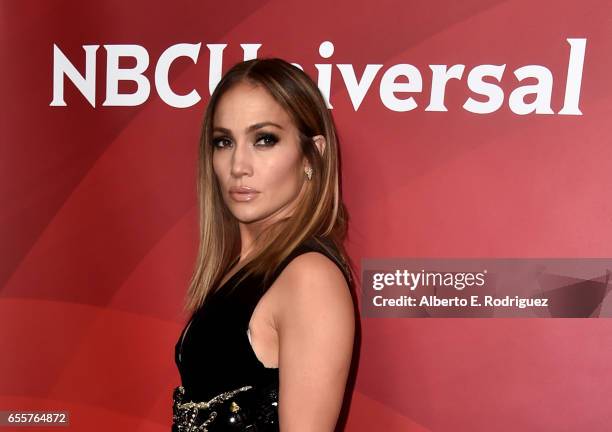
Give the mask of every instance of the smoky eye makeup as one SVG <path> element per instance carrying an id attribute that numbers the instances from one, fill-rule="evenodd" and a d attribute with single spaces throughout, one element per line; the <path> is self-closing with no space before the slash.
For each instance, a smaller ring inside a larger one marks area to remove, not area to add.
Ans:
<path id="1" fill-rule="evenodd" d="M 256 135 L 255 141 L 255 145 L 259 147 L 271 147 L 275 145 L 279 141 L 279 137 L 275 134 L 270 132 L 261 132 Z"/>
<path id="2" fill-rule="evenodd" d="M 217 136 L 212 139 L 211 143 L 213 148 L 225 148 L 230 140 L 225 136 Z"/>
<path id="3" fill-rule="evenodd" d="M 276 134 L 269 132 L 260 132 L 255 135 L 254 140 L 254 146 L 259 147 L 271 147 L 275 145 L 280 139 Z M 211 142 L 212 148 L 218 149 L 227 148 L 231 143 L 231 139 L 224 135 L 212 138 Z"/>

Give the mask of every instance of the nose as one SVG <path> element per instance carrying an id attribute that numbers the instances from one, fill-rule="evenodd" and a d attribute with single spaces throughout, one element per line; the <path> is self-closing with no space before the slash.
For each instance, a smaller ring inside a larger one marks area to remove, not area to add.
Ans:
<path id="1" fill-rule="evenodd" d="M 237 177 L 241 177 L 245 175 L 251 176 L 253 171 L 251 156 L 248 147 L 247 143 L 237 143 L 234 147 L 232 152 L 231 163 L 231 172 L 232 176 Z"/>

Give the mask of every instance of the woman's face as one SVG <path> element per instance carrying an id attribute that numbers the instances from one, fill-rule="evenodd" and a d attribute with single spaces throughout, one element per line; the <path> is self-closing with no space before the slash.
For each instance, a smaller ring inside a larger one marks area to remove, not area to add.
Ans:
<path id="1" fill-rule="evenodd" d="M 243 82 L 235 85 L 220 98 L 213 119 L 213 169 L 219 183 L 225 203 L 238 221 L 247 224 L 255 222 L 271 222 L 289 213 L 304 184 L 306 159 L 301 153 L 297 129 L 287 113 L 264 88 Z"/>

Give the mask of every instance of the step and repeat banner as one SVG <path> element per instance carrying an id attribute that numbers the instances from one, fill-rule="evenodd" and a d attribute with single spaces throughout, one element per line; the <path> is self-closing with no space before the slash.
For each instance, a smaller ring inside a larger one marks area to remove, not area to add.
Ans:
<path id="1" fill-rule="evenodd" d="M 76 431 L 168 431 L 172 420 L 172 389 L 181 382 L 174 361 L 174 347 L 187 317 L 180 311 L 197 250 L 196 167 L 199 135 L 205 107 L 222 74 L 240 60 L 277 56 L 299 66 L 316 81 L 335 119 L 341 143 L 343 197 L 351 218 L 346 246 L 359 277 L 354 290 L 360 313 L 354 373 L 338 429 L 352 432 L 539 431 L 608 431 L 612 426 L 612 308 L 609 283 L 612 260 L 612 2 L 603 0 L 569 1 L 484 0 L 323 2 L 259 1 L 92 2 L 3 0 L 0 5 L 2 115 L 0 119 L 0 409 L 4 420 L 0 430 L 47 430 L 50 425 Z M 10 413 L 57 413 L 23 429 L 8 421 Z"/>

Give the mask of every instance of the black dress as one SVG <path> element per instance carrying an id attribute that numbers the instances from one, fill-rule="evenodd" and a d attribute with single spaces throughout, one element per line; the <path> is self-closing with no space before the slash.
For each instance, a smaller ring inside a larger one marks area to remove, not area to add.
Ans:
<path id="1" fill-rule="evenodd" d="M 211 432 L 230 431 L 273 432 L 279 430 L 278 413 L 279 368 L 265 368 L 252 349 L 247 331 L 252 314 L 259 300 L 293 258 L 304 253 L 314 251 L 322 253 L 337 264 L 350 285 L 350 275 L 332 242 L 322 237 L 311 237 L 298 246 L 276 269 L 269 283 L 265 287 L 260 277 L 250 276 L 243 280 L 239 286 L 235 286 L 244 269 L 240 269 L 218 290 L 209 297 L 201 307 L 194 312 L 175 345 L 175 361 L 181 377 L 182 385 L 173 390 L 173 432 L 207 431 Z"/>

